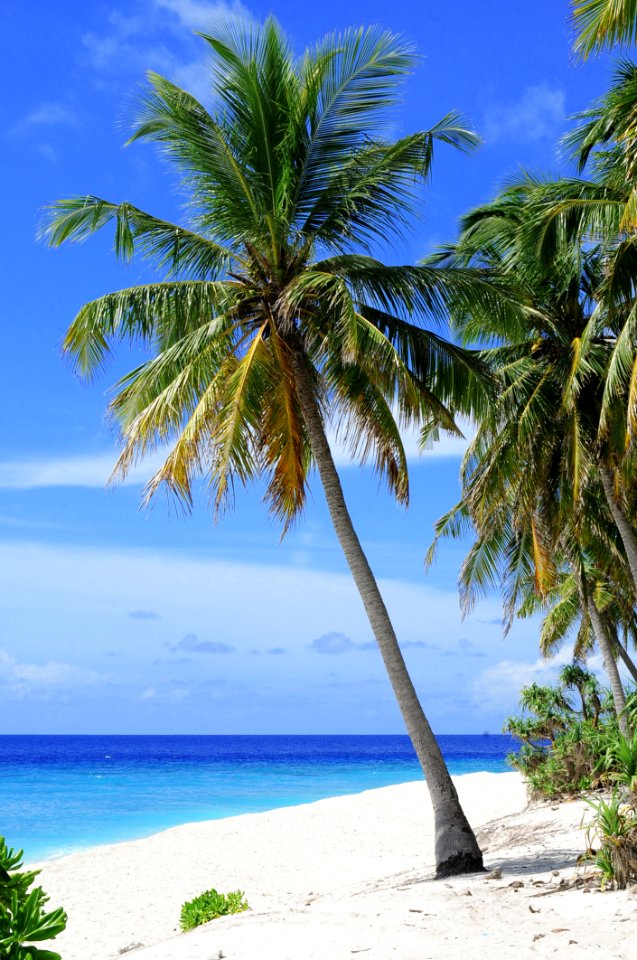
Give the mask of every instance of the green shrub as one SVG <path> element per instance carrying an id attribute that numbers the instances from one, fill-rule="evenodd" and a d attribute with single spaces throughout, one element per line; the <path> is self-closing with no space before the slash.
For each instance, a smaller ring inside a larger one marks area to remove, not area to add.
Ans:
<path id="1" fill-rule="evenodd" d="M 605 750 L 599 761 L 599 769 L 604 771 L 609 780 L 626 788 L 637 796 L 637 731 L 627 738 L 616 729 L 613 735 L 609 735 L 605 744 Z"/>
<path id="2" fill-rule="evenodd" d="M 250 908 L 244 898 L 243 892 L 238 890 L 227 894 L 219 893 L 215 889 L 211 889 L 183 904 L 180 917 L 180 924 L 183 931 L 187 931 L 218 917 L 242 912 Z"/>
<path id="3" fill-rule="evenodd" d="M 621 784 L 633 790 L 637 789 L 637 736 L 626 739 L 619 731 L 611 696 L 600 689 L 594 676 L 574 663 L 562 669 L 559 682 L 554 686 L 532 685 L 523 689 L 521 696 L 522 716 L 507 718 L 504 730 L 523 742 L 520 751 L 508 757 L 509 762 L 521 772 L 533 796 L 554 798 L 596 788 Z M 628 695 L 627 715 L 635 711 L 636 696 L 634 692 Z"/>
<path id="4" fill-rule="evenodd" d="M 23 851 L 17 852 L 7 847 L 4 837 L 0 837 L 0 956 L 5 960 L 60 960 L 59 954 L 32 946 L 32 942 L 40 942 L 54 938 L 66 927 L 67 917 L 62 907 L 47 913 L 44 908 L 49 899 L 39 886 L 28 892 L 39 871 L 20 872 Z"/>
<path id="5" fill-rule="evenodd" d="M 508 718 L 504 729 L 523 742 L 519 752 L 508 757 L 509 762 L 521 772 L 533 796 L 554 798 L 594 789 L 614 790 L 609 800 L 587 801 L 595 813 L 592 821 L 585 825 L 588 835 L 588 849 L 583 858 L 593 863 L 600 870 L 602 887 L 611 886 L 620 889 L 637 880 L 637 719 L 637 690 L 627 692 L 626 716 L 634 732 L 627 738 L 619 729 L 610 695 L 600 690 L 594 677 L 575 663 L 563 668 L 558 685 L 542 687 L 535 684 L 523 689 L 521 696 L 522 716 Z"/>

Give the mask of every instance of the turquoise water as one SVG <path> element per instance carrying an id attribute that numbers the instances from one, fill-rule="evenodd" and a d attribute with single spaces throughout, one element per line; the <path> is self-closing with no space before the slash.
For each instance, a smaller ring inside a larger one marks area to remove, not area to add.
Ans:
<path id="1" fill-rule="evenodd" d="M 89 846 L 143 837 L 177 824 L 261 811 L 418 779 L 423 776 L 407 736 L 217 736 L 74 736 L 0 736 L 0 832 L 11 846 L 24 848 L 28 861 L 56 856 Z M 442 736 L 438 738 L 452 775 L 480 771 L 504 772 L 509 769 L 504 757 L 516 748 L 509 736 L 477 736 Z"/>

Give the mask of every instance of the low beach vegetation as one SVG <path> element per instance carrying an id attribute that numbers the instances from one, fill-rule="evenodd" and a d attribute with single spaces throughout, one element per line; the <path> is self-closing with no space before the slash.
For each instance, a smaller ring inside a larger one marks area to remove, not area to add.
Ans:
<path id="1" fill-rule="evenodd" d="M 240 913 L 249 909 L 249 903 L 245 900 L 243 891 L 238 890 L 227 894 L 221 893 L 213 888 L 204 892 L 191 900 L 184 903 L 181 909 L 180 920 L 181 929 L 185 932 L 219 917 Z"/>
<path id="2" fill-rule="evenodd" d="M 6 960 L 60 960 L 60 955 L 52 951 L 39 949 L 34 943 L 51 940 L 66 928 L 67 917 L 62 907 L 48 912 L 46 906 L 49 899 L 40 886 L 31 889 L 39 871 L 21 871 L 23 851 L 16 851 L 6 845 L 5 838 L 0 836 L 0 956 Z"/>
<path id="3" fill-rule="evenodd" d="M 610 693 L 601 688 L 595 675 L 577 664 L 563 667 L 557 684 L 544 686 L 533 684 L 523 689 L 520 702 L 524 713 L 506 719 L 504 730 L 521 741 L 521 750 L 509 756 L 509 761 L 524 777 L 533 798 L 556 798 L 576 795 L 584 791 L 617 789 L 637 803 L 637 734 L 626 738 L 619 728 Z M 627 698 L 627 708 L 632 724 L 637 705 L 637 692 L 630 692 Z"/>
<path id="4" fill-rule="evenodd" d="M 580 860 L 599 869 L 601 889 L 623 889 L 637 881 L 637 734 L 626 737 L 620 729 L 610 693 L 601 688 L 595 676 L 576 663 L 563 668 L 558 684 L 543 686 L 533 684 L 523 689 L 521 697 L 522 715 L 508 717 L 504 730 L 523 742 L 520 751 L 509 756 L 509 762 L 523 775 L 532 798 L 553 800 L 583 795 L 592 811 L 592 816 L 582 824 L 586 832 L 586 850 Z M 628 693 L 626 709 L 633 730 L 637 719 L 637 689 Z"/>

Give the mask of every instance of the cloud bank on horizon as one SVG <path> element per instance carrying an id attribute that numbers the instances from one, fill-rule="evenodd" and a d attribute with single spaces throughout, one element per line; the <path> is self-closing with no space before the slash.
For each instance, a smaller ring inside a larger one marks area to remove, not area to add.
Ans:
<path id="1" fill-rule="evenodd" d="M 4 715 L 5 732 L 67 732 L 83 724 L 85 732 L 316 732 L 320 720 L 323 732 L 342 732 L 345 716 L 349 732 L 401 732 L 402 726 L 382 663 L 348 573 L 259 564 L 167 551 L 57 546 L 15 542 L 0 544 L 0 577 L 13 603 L 4 624 L 5 635 L 0 643 L 0 696 L 12 706 Z M 533 625 L 525 622 L 505 645 L 500 630 L 475 618 L 462 622 L 456 592 L 396 579 L 379 582 L 415 682 L 436 729 L 452 732 L 489 728 L 497 732 L 503 713 L 515 710 L 521 683 L 547 680 L 568 657 L 568 649 L 548 663 L 532 656 L 536 641 Z M 131 617 L 131 599 L 141 603 L 138 616 Z M 492 600 L 482 605 L 491 615 L 498 607 Z M 38 583 L 37 605 L 33 603 L 31 583 Z M 30 637 L 27 655 L 21 636 Z M 54 656 L 48 638 L 56 637 Z"/>

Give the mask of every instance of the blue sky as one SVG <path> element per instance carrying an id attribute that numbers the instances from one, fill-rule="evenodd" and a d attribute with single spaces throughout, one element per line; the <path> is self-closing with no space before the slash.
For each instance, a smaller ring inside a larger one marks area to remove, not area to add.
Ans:
<path id="1" fill-rule="evenodd" d="M 206 99 L 206 49 L 192 31 L 227 13 L 259 20 L 274 12 L 300 49 L 334 29 L 377 22 L 413 38 L 423 60 L 406 87 L 396 133 L 426 128 L 451 109 L 461 109 L 486 142 L 471 159 L 440 148 L 422 215 L 404 246 L 381 252 L 391 262 L 412 262 L 454 235 L 458 215 L 490 197 L 503 179 L 523 166 L 549 172 L 561 169 L 556 141 L 573 115 L 603 91 L 611 70 L 608 61 L 573 63 L 567 2 L 540 0 L 523 8 L 513 3 L 358 2 L 220 4 L 201 0 L 137 0 L 88 3 L 8 0 L 0 44 L 6 103 L 2 155 L 4 167 L 4 348 L 0 356 L 3 422 L 0 456 L 0 733 L 223 733 L 402 732 L 402 724 L 359 602 L 333 535 L 317 480 L 306 515 L 281 544 L 278 526 L 267 517 L 258 487 L 237 494 L 235 510 L 214 526 L 203 495 L 188 518 L 163 499 L 140 512 L 140 490 L 151 466 L 137 469 L 125 486 L 104 489 L 115 455 L 115 438 L 103 415 L 109 388 L 136 360 L 123 349 L 100 381 L 82 385 L 60 356 L 60 339 L 78 309 L 87 299 L 149 278 L 144 263 L 117 264 L 107 234 L 55 252 L 34 241 L 39 209 L 48 202 L 73 194 L 93 193 L 114 201 L 128 200 L 160 216 L 180 219 L 174 176 L 147 146 L 123 148 L 132 101 L 147 68 L 157 70 Z M 466 621 L 460 619 L 455 583 L 464 545 L 444 544 L 435 567 L 425 574 L 423 560 L 435 519 L 457 499 L 461 446 L 448 441 L 420 458 L 412 438 L 412 502 L 408 512 L 396 506 L 369 473 L 337 453 L 354 521 L 379 578 L 417 688 L 437 733 L 500 731 L 503 717 L 515 707 L 521 684 L 547 677 L 551 669 L 538 658 L 536 624 L 521 623 L 503 640 L 497 596 L 484 601 Z"/>

